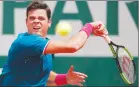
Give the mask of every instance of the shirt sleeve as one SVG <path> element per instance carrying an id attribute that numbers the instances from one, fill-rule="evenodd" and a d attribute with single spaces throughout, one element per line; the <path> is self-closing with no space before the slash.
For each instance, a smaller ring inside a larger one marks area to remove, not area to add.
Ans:
<path id="1" fill-rule="evenodd" d="M 27 48 L 27 52 L 28 51 L 30 55 L 39 55 L 43 54 L 43 52 L 45 48 L 45 46 L 46 48 L 49 42 L 49 39 L 46 39 L 39 36 L 28 36 L 30 37 L 26 38 L 28 40 L 24 43 L 27 43 L 25 44 Z"/>

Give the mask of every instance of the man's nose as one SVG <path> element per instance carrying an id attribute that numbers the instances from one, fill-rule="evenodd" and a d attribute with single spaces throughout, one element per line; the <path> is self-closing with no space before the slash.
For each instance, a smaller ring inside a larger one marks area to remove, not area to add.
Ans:
<path id="1" fill-rule="evenodd" d="M 35 18 L 34 23 L 39 23 L 39 21 L 40 20 L 36 19 Z"/>

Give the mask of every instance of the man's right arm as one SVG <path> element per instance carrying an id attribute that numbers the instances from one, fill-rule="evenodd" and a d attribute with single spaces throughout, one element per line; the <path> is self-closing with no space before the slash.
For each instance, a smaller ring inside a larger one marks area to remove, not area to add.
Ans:
<path id="1" fill-rule="evenodd" d="M 88 36 L 88 32 L 91 33 L 93 32 L 91 31 L 87 31 L 87 32 L 83 30 L 81 30 L 81 31 L 71 37 L 69 40 L 65 41 L 59 41 L 61 40 L 58 41 L 54 40 L 50 40 L 50 41 L 44 50 L 44 53 L 42 54 L 48 54 L 63 53 L 71 53 L 75 52 L 81 48 L 83 47 L 87 40 L 89 35 Z M 97 28 L 98 30 L 98 33 L 99 31 L 100 29 L 101 31 L 100 30 L 101 33 L 103 28 L 104 28 L 103 22 L 102 24 L 102 22 L 91 22 L 93 23 L 89 23 L 92 27 L 93 28 Z M 103 25 L 103 26 L 102 26 L 98 29 L 98 27 L 97 26 L 101 25 L 99 24 Z"/>
<path id="2" fill-rule="evenodd" d="M 67 41 L 63 41 L 57 40 L 58 41 L 54 40 L 50 40 L 50 43 L 49 41 L 48 45 L 45 50 L 44 54 L 48 54 L 61 53 L 71 53 L 75 52 L 82 47 L 85 43 L 87 39 L 87 36 L 85 32 L 83 31 L 80 32 L 73 36 Z"/>

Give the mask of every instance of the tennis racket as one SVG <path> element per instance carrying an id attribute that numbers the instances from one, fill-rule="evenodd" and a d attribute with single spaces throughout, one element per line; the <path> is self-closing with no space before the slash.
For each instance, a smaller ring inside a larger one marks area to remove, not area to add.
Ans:
<path id="1" fill-rule="evenodd" d="M 132 56 L 126 47 L 121 45 L 118 45 L 113 42 L 112 41 L 108 35 L 106 35 L 102 37 L 104 38 L 104 39 L 108 44 L 114 57 L 115 58 L 118 69 L 123 80 L 128 84 L 133 84 L 135 82 L 136 78 L 135 70 L 136 72 L 134 60 Z"/>

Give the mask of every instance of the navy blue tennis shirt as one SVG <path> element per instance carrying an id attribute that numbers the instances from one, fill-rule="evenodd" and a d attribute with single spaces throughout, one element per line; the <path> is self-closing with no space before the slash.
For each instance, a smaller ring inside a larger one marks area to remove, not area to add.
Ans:
<path id="1" fill-rule="evenodd" d="M 5 65 L 3 67 L 2 75 L 4 75 L 4 78 L 2 84 L 4 86 L 43 86 L 41 87 L 46 86 L 46 83 L 49 76 L 49 74 L 52 68 L 52 55 L 50 54 L 45 55 L 43 54 L 44 48 L 48 45 L 49 41 L 49 39 L 48 38 L 44 38 L 38 35 L 25 33 L 22 33 L 18 35 L 18 36 L 12 44 L 9 50 L 8 57 L 8 58 Z"/>

